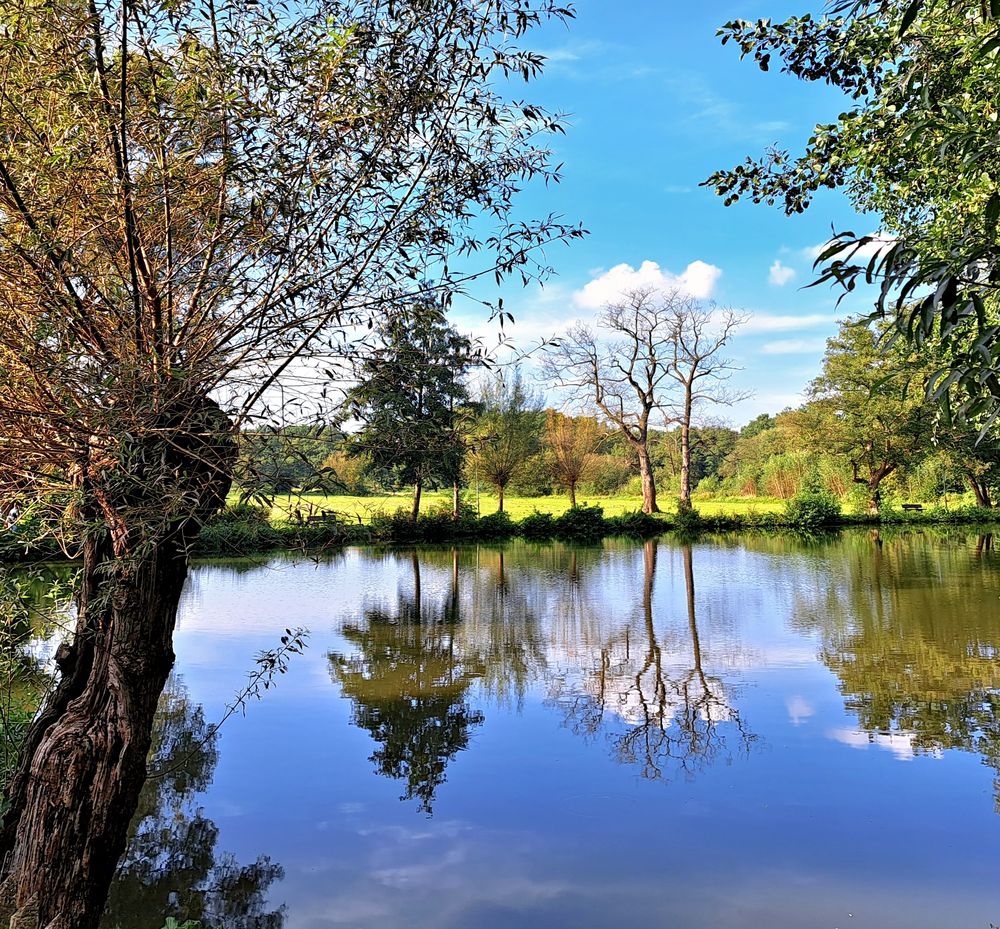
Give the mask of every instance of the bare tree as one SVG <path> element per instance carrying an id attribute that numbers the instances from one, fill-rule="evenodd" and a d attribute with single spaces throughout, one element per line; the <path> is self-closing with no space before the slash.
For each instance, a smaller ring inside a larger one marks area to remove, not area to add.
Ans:
<path id="1" fill-rule="evenodd" d="M 568 491 L 571 506 L 576 506 L 576 488 L 592 471 L 602 439 L 601 427 L 593 417 L 572 417 L 549 409 L 546 420 L 546 438 L 553 455 L 554 470 L 557 478 Z"/>
<path id="2" fill-rule="evenodd" d="M 278 6 L 246 0 L 140 4 L 124 0 L 2 1 L 0 66 L 0 510 L 19 502 L 83 553 L 75 637 L 57 653 L 60 681 L 31 726 L 7 794 L 0 840 L 0 924 L 95 928 L 145 775 L 154 712 L 173 660 L 172 635 L 190 544 L 204 520 L 226 500 L 236 457 L 235 431 L 251 420 L 279 421 L 323 399 L 309 390 L 353 350 L 384 305 L 408 291 L 456 293 L 475 272 L 544 274 L 534 256 L 543 243 L 580 234 L 552 218 L 514 222 L 513 197 L 530 177 L 557 177 L 540 138 L 561 126 L 557 117 L 498 92 L 510 75 L 537 75 L 542 58 L 519 47 L 523 33 L 547 18 L 570 15 L 552 0 L 426 0 L 310 0 Z"/>
<path id="3" fill-rule="evenodd" d="M 596 406 L 621 433 L 637 456 L 642 480 L 643 510 L 647 513 L 658 512 L 654 470 L 649 451 L 650 418 L 663 402 L 662 394 L 669 387 L 674 354 L 672 339 L 674 320 L 669 304 L 660 292 L 652 289 L 637 289 L 624 294 L 619 302 L 606 305 L 598 321 L 598 331 L 578 323 L 548 351 L 545 362 L 545 373 L 552 382 L 569 391 L 571 400 L 584 407 Z"/>
<path id="4" fill-rule="evenodd" d="M 667 372 L 673 388 L 663 399 L 662 408 L 666 422 L 679 427 L 681 454 L 679 508 L 683 510 L 691 508 L 691 428 L 696 409 L 707 404 L 728 406 L 748 397 L 750 393 L 730 389 L 727 382 L 738 368 L 722 352 L 738 328 L 748 320 L 748 316 L 729 309 L 719 309 L 674 290 L 663 298 L 669 319 L 669 342 L 673 353 Z"/>

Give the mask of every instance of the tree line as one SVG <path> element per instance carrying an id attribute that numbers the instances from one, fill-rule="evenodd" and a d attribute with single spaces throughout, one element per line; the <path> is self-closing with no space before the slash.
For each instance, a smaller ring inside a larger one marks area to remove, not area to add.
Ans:
<path id="1" fill-rule="evenodd" d="M 940 359 L 900 341 L 882 344 L 886 333 L 849 319 L 828 342 L 820 374 L 806 389 L 807 400 L 801 407 L 759 416 L 738 431 L 705 415 L 741 396 L 723 383 L 734 368 L 721 354 L 742 320 L 735 312 L 715 310 L 685 296 L 641 291 L 606 309 L 599 322 L 620 338 L 608 342 L 581 325 L 549 350 L 540 378 L 554 393 L 568 385 L 564 409 L 544 408 L 543 393 L 527 383 L 520 367 L 487 369 L 484 358 L 436 311 L 409 309 L 383 327 L 377 348 L 361 360 L 340 421 L 319 431 L 301 427 L 244 436 L 246 486 L 269 494 L 305 490 L 358 494 L 413 488 L 412 519 L 417 519 L 424 488 L 453 490 L 453 514 L 458 515 L 462 490 L 482 485 L 493 489 L 503 511 L 505 495 L 538 496 L 564 492 L 574 506 L 581 491 L 588 496 L 632 494 L 654 512 L 658 493 L 672 495 L 683 510 L 695 494 L 788 499 L 805 490 L 821 491 L 851 503 L 854 509 L 877 515 L 886 497 L 933 503 L 950 494 L 971 493 L 978 507 L 992 508 L 1000 488 L 1000 445 L 994 433 L 983 436 L 966 420 L 945 417 L 924 386 Z"/>

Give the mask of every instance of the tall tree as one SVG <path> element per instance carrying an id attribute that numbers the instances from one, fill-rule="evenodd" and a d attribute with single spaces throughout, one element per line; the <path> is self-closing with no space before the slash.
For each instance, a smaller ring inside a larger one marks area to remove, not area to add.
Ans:
<path id="1" fill-rule="evenodd" d="M 483 386 L 479 399 L 482 409 L 473 439 L 471 456 L 474 466 L 497 491 L 499 512 L 504 512 L 504 494 L 507 487 L 523 469 L 528 459 L 537 452 L 540 446 L 542 426 L 540 416 L 542 400 L 526 386 L 519 368 L 514 368 L 512 372 L 497 371 Z"/>
<path id="2" fill-rule="evenodd" d="M 355 369 L 356 384 L 347 393 L 343 416 L 360 422 L 360 429 L 348 436 L 343 445 L 350 456 L 363 458 L 368 470 L 396 485 L 412 485 L 414 489 L 411 518 L 417 520 L 423 488 L 428 483 L 455 484 L 460 476 L 465 445 L 459 430 L 461 409 L 469 400 L 464 380 L 467 369 L 478 359 L 471 342 L 448 324 L 441 306 L 426 302 L 413 304 L 389 314 L 379 327 L 379 344 L 364 352 Z"/>
<path id="3" fill-rule="evenodd" d="M 620 301 L 605 306 L 598 321 L 597 330 L 579 322 L 550 349 L 545 361 L 546 375 L 553 383 L 567 390 L 572 401 L 583 407 L 597 407 L 622 435 L 638 459 L 642 482 L 643 512 L 658 513 L 654 468 L 649 447 L 651 417 L 661 406 L 670 383 L 673 354 L 671 338 L 673 317 L 669 306 L 660 293 L 651 289 L 636 289 L 622 296 Z"/>
<path id="4" fill-rule="evenodd" d="M 947 402 L 957 394 L 959 412 L 973 416 L 1000 417 L 1000 316 L 997 302 L 1000 273 L 1000 164 L 995 143 L 1000 33 L 997 4 L 946 0 L 834 0 L 823 17 L 795 16 L 783 22 L 735 20 L 724 25 L 719 34 L 767 71 L 775 58 L 782 70 L 808 81 L 823 81 L 845 92 L 850 102 L 835 123 L 818 125 L 803 152 L 794 155 L 776 148 L 731 170 L 718 171 L 707 180 L 729 204 L 742 197 L 782 206 L 789 214 L 803 211 L 820 188 L 843 186 L 860 211 L 880 213 L 883 230 L 877 235 L 838 234 L 820 256 L 821 280 L 836 281 L 851 291 L 861 282 L 878 283 L 879 295 L 873 316 L 893 319 L 899 331 L 919 345 L 940 338 L 950 349 L 930 378 L 930 393 Z"/>
<path id="5" fill-rule="evenodd" d="M 546 417 L 546 441 L 552 452 L 555 473 L 558 480 L 566 489 L 569 495 L 571 506 L 576 506 L 576 489 L 581 481 L 586 480 L 596 464 L 596 458 L 602 438 L 601 427 L 593 417 L 571 417 L 550 409 Z"/>
<path id="6" fill-rule="evenodd" d="M 881 504 L 883 483 L 892 474 L 919 461 L 931 444 L 932 412 L 921 389 L 927 365 L 899 340 L 888 350 L 880 347 L 872 330 L 855 321 L 843 324 L 837 337 L 828 340 L 822 373 L 810 386 L 811 404 L 799 415 L 809 421 L 803 430 L 819 451 L 833 451 L 849 460 L 854 482 L 866 488 L 869 512 L 877 515 Z"/>
<path id="7" fill-rule="evenodd" d="M 557 176 L 541 140 L 560 120 L 530 103 L 501 96 L 511 75 L 536 76 L 543 60 L 519 47 L 525 33 L 545 19 L 570 15 L 551 0 L 433 0 L 416 4 L 384 0 L 311 0 L 278 7 L 249 0 L 140 4 L 114 0 L 2 0 L 0 109 L 0 505 L 16 497 L 47 505 L 83 551 L 75 639 L 59 656 L 60 682 L 34 721 L 9 790 L 0 838 L 0 921 L 30 913 L 40 926 L 95 928 L 142 786 L 155 709 L 173 660 L 171 640 L 191 540 L 227 494 L 236 457 L 235 430 L 256 418 L 276 422 L 301 414 L 302 385 L 346 352 L 403 282 L 424 280 L 432 268 L 440 293 L 454 294 L 475 272 L 541 274 L 538 246 L 580 232 L 551 218 L 513 222 L 514 198 L 528 178 Z"/>
<path id="8" fill-rule="evenodd" d="M 695 410 L 709 404 L 727 406 L 746 398 L 749 394 L 728 388 L 728 381 L 737 368 L 731 360 L 722 354 L 738 328 L 749 318 L 727 309 L 719 310 L 676 291 L 665 295 L 664 304 L 669 315 L 669 344 L 673 352 L 667 375 L 673 383 L 674 391 L 668 394 L 662 406 L 666 422 L 677 425 L 680 435 L 680 475 L 679 510 L 686 510 L 691 508 L 691 432 Z"/>

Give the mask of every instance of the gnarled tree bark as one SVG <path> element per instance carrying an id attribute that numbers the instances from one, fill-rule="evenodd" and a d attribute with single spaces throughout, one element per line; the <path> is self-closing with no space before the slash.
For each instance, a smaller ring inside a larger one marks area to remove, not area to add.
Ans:
<path id="1" fill-rule="evenodd" d="M 56 653 L 61 680 L 31 726 L 8 795 L 9 805 L 0 830 L 0 924 L 45 929 L 94 929 L 98 924 L 117 863 L 124 851 L 129 823 L 144 782 L 155 711 L 174 659 L 171 643 L 177 608 L 188 569 L 188 549 L 206 517 L 224 503 L 236 450 L 228 422 L 213 402 L 197 397 L 190 408 L 176 411 L 147 436 L 129 440 L 127 454 L 112 461 L 92 448 L 81 476 L 82 514 L 89 525 L 83 544 L 83 570 L 74 638 Z M 130 520 L 155 519 L 158 508 L 163 520 L 157 531 L 132 532 L 143 541 L 133 548 L 129 537 Z M 139 499 L 129 489 L 144 485 L 163 497 Z M 172 517 L 170 501 L 182 498 L 188 515 Z M 119 470 L 123 456 L 140 474 L 123 476 Z"/>

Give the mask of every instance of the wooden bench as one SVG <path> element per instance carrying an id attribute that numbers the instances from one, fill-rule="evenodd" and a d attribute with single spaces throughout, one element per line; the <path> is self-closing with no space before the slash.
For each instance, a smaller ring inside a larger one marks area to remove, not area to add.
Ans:
<path id="1" fill-rule="evenodd" d="M 905 511 L 923 511 L 923 504 L 905 503 L 900 506 Z"/>
<path id="2" fill-rule="evenodd" d="M 327 511 L 324 512 L 307 516 L 305 519 L 306 524 L 327 524 L 332 522 L 336 522 L 337 517 L 335 513 Z"/>

